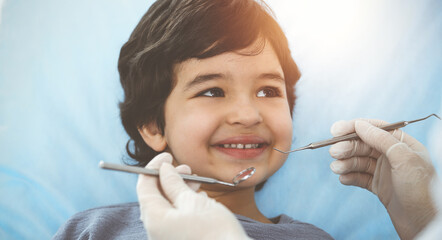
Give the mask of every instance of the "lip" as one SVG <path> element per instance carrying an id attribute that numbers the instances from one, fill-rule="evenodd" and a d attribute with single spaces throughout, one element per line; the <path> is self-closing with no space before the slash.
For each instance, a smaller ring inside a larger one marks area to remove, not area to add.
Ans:
<path id="1" fill-rule="evenodd" d="M 251 159 L 255 158 L 259 156 L 266 150 L 269 145 L 267 141 L 261 137 L 257 136 L 236 136 L 234 137 L 226 138 L 212 145 L 216 149 L 221 152 L 231 157 L 238 159 Z M 225 144 L 258 144 L 262 145 L 258 148 L 243 149 L 231 148 L 226 148 L 219 146 Z"/>

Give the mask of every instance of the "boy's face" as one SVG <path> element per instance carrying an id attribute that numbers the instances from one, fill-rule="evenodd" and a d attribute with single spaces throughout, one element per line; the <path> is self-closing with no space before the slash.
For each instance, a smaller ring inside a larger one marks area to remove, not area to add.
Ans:
<path id="1" fill-rule="evenodd" d="M 254 176 L 239 186 L 254 186 L 265 180 L 280 168 L 285 160 L 286 156 L 271 149 L 275 147 L 285 150 L 290 148 L 292 136 L 292 122 L 289 105 L 287 99 L 283 72 L 277 56 L 268 42 L 261 53 L 257 55 L 245 55 L 255 50 L 253 46 L 243 49 L 239 53 L 227 52 L 204 60 L 190 59 L 176 65 L 174 69 L 176 85 L 167 100 L 165 106 L 165 125 L 164 138 L 170 151 L 174 157 L 177 164 L 188 164 L 196 175 L 211 177 L 228 182 L 240 171 L 252 166 L 256 168 Z"/>

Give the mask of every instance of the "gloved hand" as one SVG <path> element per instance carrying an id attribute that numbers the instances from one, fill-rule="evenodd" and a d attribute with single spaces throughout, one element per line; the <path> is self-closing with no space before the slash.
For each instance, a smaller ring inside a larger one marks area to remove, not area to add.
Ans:
<path id="1" fill-rule="evenodd" d="M 428 224 L 435 215 L 437 211 L 433 202 L 430 191 L 431 187 L 431 182 L 435 176 L 435 171 L 425 147 L 415 139 L 400 130 L 395 130 L 391 133 L 374 126 L 382 126 L 388 123 L 378 120 L 353 120 L 351 121 L 339 121 L 332 126 L 331 131 L 334 136 L 340 136 L 355 132 L 362 139 L 335 143 L 330 149 L 330 155 L 338 161 L 332 162 L 330 166 L 333 172 L 341 175 L 339 179 L 342 184 L 358 186 L 367 189 L 377 195 L 380 200 L 386 208 L 401 239 L 412 239 Z"/>
<path id="2" fill-rule="evenodd" d="M 186 184 L 177 172 L 191 174 L 191 169 L 186 165 L 180 165 L 176 169 L 171 165 L 172 161 L 172 156 L 168 153 L 161 153 L 154 158 L 145 168 L 159 169 L 160 173 L 159 179 L 156 177 L 144 175 L 139 175 L 137 186 L 137 193 L 140 206 L 141 218 L 144 224 L 149 240 L 166 239 L 250 239 L 247 235 L 237 219 L 226 207 L 207 196 L 205 192 L 194 192 L 199 188 L 200 184 L 190 182 Z"/>

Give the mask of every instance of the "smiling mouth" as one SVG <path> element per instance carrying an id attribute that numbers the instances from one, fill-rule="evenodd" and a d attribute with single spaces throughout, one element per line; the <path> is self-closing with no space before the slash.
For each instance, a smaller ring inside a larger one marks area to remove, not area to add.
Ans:
<path id="1" fill-rule="evenodd" d="M 264 143 L 226 143 L 222 144 L 218 144 L 214 147 L 219 151 L 226 155 L 234 158 L 235 159 L 240 159 L 244 160 L 248 159 L 250 160 L 255 159 L 263 154 L 264 152 L 267 148 L 268 144 Z"/>
<path id="2" fill-rule="evenodd" d="M 258 149 L 263 147 L 265 145 L 262 143 L 247 144 L 243 144 L 237 143 L 239 144 L 223 144 L 217 145 L 218 147 L 228 149 Z"/>

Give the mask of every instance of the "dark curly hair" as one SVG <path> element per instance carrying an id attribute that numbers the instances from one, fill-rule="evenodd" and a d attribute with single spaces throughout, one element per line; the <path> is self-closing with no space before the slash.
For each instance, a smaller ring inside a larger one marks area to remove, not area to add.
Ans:
<path id="1" fill-rule="evenodd" d="M 253 0 L 157 0 L 142 18 L 121 50 L 118 63 L 121 84 L 124 90 L 124 101 L 120 102 L 120 113 L 123 125 L 130 138 L 126 147 L 129 156 L 135 160 L 137 166 L 144 166 L 158 153 L 146 144 L 137 130 L 147 124 L 152 123 L 156 124 L 159 130 L 164 133 L 165 122 L 164 115 L 164 105 L 174 86 L 173 75 L 173 66 L 190 58 L 204 59 L 226 52 L 240 50 L 247 47 L 257 40 L 261 39 L 271 44 L 276 53 L 283 70 L 285 77 L 288 100 L 292 113 L 295 101 L 294 86 L 301 74 L 291 55 L 286 37 L 278 24 L 272 16 L 272 12 L 264 2 L 257 2 Z"/>

